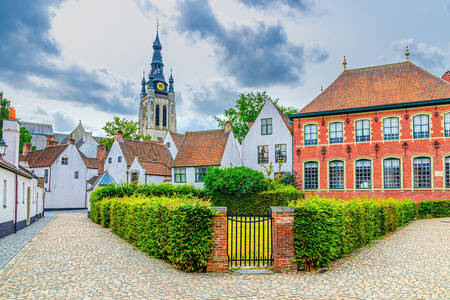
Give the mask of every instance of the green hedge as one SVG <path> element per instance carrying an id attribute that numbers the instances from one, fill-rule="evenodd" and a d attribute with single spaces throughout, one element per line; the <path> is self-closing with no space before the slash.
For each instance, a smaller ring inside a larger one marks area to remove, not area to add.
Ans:
<path id="1" fill-rule="evenodd" d="M 167 259 L 174 267 L 187 272 L 198 271 L 205 271 L 208 261 L 211 257 L 214 244 L 213 240 L 212 217 L 216 214 L 207 202 L 198 199 L 157 197 L 147 198 L 139 198 L 135 196 L 130 197 L 106 199 L 99 202 L 99 207 L 102 212 L 110 208 L 110 226 L 112 231 L 146 253 L 157 258 Z"/>
<path id="2" fill-rule="evenodd" d="M 310 270 L 327 266 L 330 262 L 346 255 L 367 244 L 372 240 L 379 238 L 414 219 L 416 215 L 416 204 L 409 200 L 382 199 L 378 200 L 370 199 L 357 199 L 345 201 L 315 197 L 311 197 L 306 200 L 298 202 L 295 207 L 294 235 L 295 253 L 295 259 L 300 270 Z"/>
<path id="3" fill-rule="evenodd" d="M 423 201 L 418 203 L 417 206 L 418 214 L 418 218 L 423 218 L 446 217 L 450 217 L 450 200 L 437 200 L 433 201 Z"/>
<path id="4" fill-rule="evenodd" d="M 267 213 L 271 206 L 287 206 L 291 203 L 303 198 L 303 193 L 301 192 L 293 186 L 277 185 L 274 189 L 265 191 L 251 195 L 238 197 L 225 194 L 214 194 L 211 199 L 212 206 L 226 206 L 229 212 L 237 213 L 256 214 Z"/>
<path id="5" fill-rule="evenodd" d="M 132 184 L 110 185 L 98 188 L 90 195 L 90 216 L 93 221 L 98 224 L 102 224 L 102 216 L 97 204 L 98 201 L 108 198 L 120 198 L 133 195 L 142 195 L 146 197 L 160 196 L 171 197 L 187 196 L 188 197 L 205 198 L 206 194 L 203 190 L 196 188 L 192 185 L 173 185 L 169 183 L 165 183 L 161 184 L 150 184 L 140 185 Z M 107 223 L 107 220 L 103 221 Z"/>

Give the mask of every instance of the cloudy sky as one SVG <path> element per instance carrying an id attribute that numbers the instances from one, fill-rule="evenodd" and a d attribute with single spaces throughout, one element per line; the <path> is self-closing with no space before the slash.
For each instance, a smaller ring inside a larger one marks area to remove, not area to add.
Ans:
<path id="1" fill-rule="evenodd" d="M 115 115 L 137 120 L 140 86 L 143 71 L 148 72 L 158 18 L 167 80 L 172 67 L 175 80 L 178 131 L 212 129 L 218 126 L 211 117 L 232 106 L 238 95 L 243 92 L 265 90 L 282 104 L 301 108 L 320 92 L 320 87 L 329 85 L 343 70 L 342 61 L 344 54 L 348 61 L 348 69 L 403 61 L 405 45 L 409 45 L 412 62 L 440 77 L 450 66 L 450 1 L 388 0 L 371 1 L 253 0 L 150 0 L 24 0 L 18 1 L 0 0 L 0 89 L 13 104 L 21 120 L 54 123 L 54 131 L 69 132 L 81 119 L 86 128 L 102 136 L 101 126 Z"/>

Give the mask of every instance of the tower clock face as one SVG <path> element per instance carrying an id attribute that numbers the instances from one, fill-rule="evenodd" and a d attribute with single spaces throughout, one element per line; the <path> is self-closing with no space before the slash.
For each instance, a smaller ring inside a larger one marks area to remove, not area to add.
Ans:
<path id="1" fill-rule="evenodd" d="M 162 91 L 166 88 L 165 87 L 164 83 L 160 82 L 158 82 L 157 85 L 157 89 L 161 91 Z"/>

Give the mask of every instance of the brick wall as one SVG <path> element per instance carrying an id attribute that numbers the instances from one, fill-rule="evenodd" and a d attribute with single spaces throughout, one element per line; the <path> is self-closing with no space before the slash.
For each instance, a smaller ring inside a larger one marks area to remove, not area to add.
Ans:
<path id="1" fill-rule="evenodd" d="M 214 247 L 212 258 L 208 261 L 207 272 L 228 272 L 229 268 L 228 266 L 227 245 L 228 238 L 227 225 L 227 207 L 212 207 L 220 212 L 220 216 L 213 217 L 214 225 L 213 224 L 214 237 L 215 249 Z"/>
<path id="2" fill-rule="evenodd" d="M 272 230 L 272 249 L 274 261 L 273 267 L 275 271 L 284 272 L 292 272 L 298 270 L 294 261 L 295 256 L 294 243 L 294 208 L 290 207 L 271 207 L 273 221 Z"/>

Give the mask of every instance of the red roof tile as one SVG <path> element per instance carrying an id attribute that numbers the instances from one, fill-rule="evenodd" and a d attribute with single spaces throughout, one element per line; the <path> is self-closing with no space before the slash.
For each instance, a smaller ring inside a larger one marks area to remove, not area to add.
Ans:
<path id="1" fill-rule="evenodd" d="M 20 156 L 20 161 L 24 161 L 27 162 L 30 168 L 45 167 L 50 167 L 53 163 L 66 148 L 69 145 L 67 144 L 64 145 L 59 145 L 51 146 L 41 150 L 32 151 Z"/>
<path id="2" fill-rule="evenodd" d="M 171 176 L 171 171 L 170 167 L 169 167 L 164 164 L 159 162 L 147 161 L 139 161 L 141 165 L 144 169 L 146 173 L 146 174 L 151 175 L 170 176 Z"/>
<path id="3" fill-rule="evenodd" d="M 341 73 L 339 77 L 318 96 L 302 109 L 299 113 L 307 113 L 348 109 L 395 104 L 410 103 L 424 101 L 450 98 L 450 83 L 426 71 L 410 62 L 405 62 L 394 64 L 377 66 L 359 69 L 348 70 Z"/>
<path id="4" fill-rule="evenodd" d="M 99 169 L 99 164 L 101 164 L 101 162 L 96 158 L 89 158 L 82 152 L 78 149 L 78 151 L 83 160 L 83 161 L 88 169 Z"/>
<path id="5" fill-rule="evenodd" d="M 291 134 L 293 133 L 293 129 L 291 124 L 289 124 L 289 117 L 284 114 L 273 102 L 272 103 L 274 106 L 276 110 L 277 110 L 286 126 L 289 130 L 291 133 Z"/>
<path id="6" fill-rule="evenodd" d="M 129 139 L 122 139 L 124 140 L 119 142 L 121 149 L 128 167 L 130 167 L 136 157 L 141 161 L 147 161 L 160 162 L 170 167 L 172 164 L 172 159 L 167 148 L 163 145 L 153 141 L 137 141 Z"/>
<path id="7" fill-rule="evenodd" d="M 181 146 L 178 151 L 173 167 L 200 166 L 220 165 L 222 160 L 223 153 L 229 136 L 229 133 L 222 130 L 212 130 L 210 131 L 186 132 Z"/>
<path id="8" fill-rule="evenodd" d="M 173 133 L 171 132 L 170 134 L 177 148 L 181 148 L 179 147 L 181 146 L 184 136 L 183 134 Z"/>
<path id="9" fill-rule="evenodd" d="M 17 168 L 13 165 L 2 158 L 0 158 L 0 166 L 11 171 L 27 178 L 31 178 L 33 177 L 32 173 L 33 175 L 32 171 L 26 169 L 22 167 L 18 168 Z"/>

